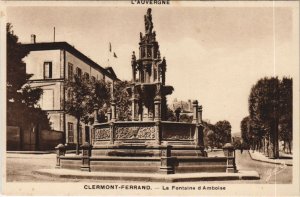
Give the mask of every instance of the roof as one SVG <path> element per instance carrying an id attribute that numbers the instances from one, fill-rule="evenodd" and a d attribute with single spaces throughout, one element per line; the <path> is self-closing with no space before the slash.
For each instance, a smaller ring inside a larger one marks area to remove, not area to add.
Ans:
<path id="1" fill-rule="evenodd" d="M 105 67 L 106 70 L 111 74 L 116 77 L 117 77 L 112 67 Z"/>
<path id="2" fill-rule="evenodd" d="M 26 49 L 30 51 L 35 51 L 52 50 L 56 50 L 58 49 L 65 50 L 67 51 L 81 60 L 92 67 L 98 70 L 105 75 L 113 80 L 121 81 L 118 79 L 115 73 L 111 67 L 109 70 L 108 70 L 102 67 L 98 64 L 85 55 L 75 48 L 68 43 L 66 42 L 40 42 L 42 43 L 38 43 L 22 44 L 22 46 Z"/>

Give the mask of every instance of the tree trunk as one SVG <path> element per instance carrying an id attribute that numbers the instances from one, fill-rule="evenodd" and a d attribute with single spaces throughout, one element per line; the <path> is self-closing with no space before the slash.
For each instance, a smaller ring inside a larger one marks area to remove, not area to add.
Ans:
<path id="1" fill-rule="evenodd" d="M 270 158 L 274 158 L 274 145 L 273 138 L 271 132 L 272 128 L 272 126 L 269 134 L 269 138 L 268 153 L 268 157 Z"/>
<path id="2" fill-rule="evenodd" d="M 278 134 L 279 130 L 278 129 L 278 119 L 275 119 L 274 124 L 274 130 L 275 128 L 274 133 L 274 156 L 276 159 L 279 158 L 279 149 Z"/>
<path id="3" fill-rule="evenodd" d="M 265 152 L 265 138 L 263 136 L 262 141 L 262 149 L 261 147 L 262 151 L 262 154 L 266 153 Z"/>
<path id="4" fill-rule="evenodd" d="M 263 146 L 264 142 L 262 137 L 260 140 L 260 152 L 263 153 Z"/>
<path id="5" fill-rule="evenodd" d="M 278 122 L 275 118 L 271 123 L 270 135 L 270 139 L 269 156 L 271 158 L 279 158 L 279 153 L 278 136 Z"/>
<path id="6" fill-rule="evenodd" d="M 80 122 L 80 118 L 77 118 L 77 129 L 76 134 L 77 132 L 76 141 L 76 155 L 79 155 L 79 136 Z"/>
<path id="7" fill-rule="evenodd" d="M 264 152 L 265 150 L 265 155 L 268 156 L 269 142 L 269 137 L 267 137 L 269 136 L 265 137 L 265 147 Z"/>
<path id="8" fill-rule="evenodd" d="M 291 147 L 291 140 L 288 140 L 288 144 L 289 154 L 292 154 Z"/>

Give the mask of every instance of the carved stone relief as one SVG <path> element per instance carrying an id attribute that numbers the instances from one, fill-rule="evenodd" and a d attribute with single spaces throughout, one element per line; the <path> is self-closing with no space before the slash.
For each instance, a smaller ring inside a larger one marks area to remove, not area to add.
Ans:
<path id="1" fill-rule="evenodd" d="M 118 139 L 155 139 L 155 130 L 153 126 L 140 126 L 126 127 L 122 127 L 116 126 L 115 129 L 115 138 Z"/>
<path id="2" fill-rule="evenodd" d="M 97 128 L 99 129 L 95 129 L 95 141 L 102 140 L 106 140 L 110 139 L 110 128 Z"/>

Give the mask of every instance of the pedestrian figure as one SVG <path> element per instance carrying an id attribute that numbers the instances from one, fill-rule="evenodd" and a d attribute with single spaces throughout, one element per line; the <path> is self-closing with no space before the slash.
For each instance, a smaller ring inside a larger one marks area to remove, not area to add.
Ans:
<path id="1" fill-rule="evenodd" d="M 243 151 L 243 148 L 242 147 L 240 149 L 242 155 Z"/>

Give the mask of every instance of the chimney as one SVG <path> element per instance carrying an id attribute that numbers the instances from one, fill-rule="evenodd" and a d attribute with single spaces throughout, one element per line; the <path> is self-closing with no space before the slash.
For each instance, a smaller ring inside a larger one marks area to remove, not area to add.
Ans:
<path id="1" fill-rule="evenodd" d="M 31 43 L 34 44 L 36 43 L 36 35 L 35 34 L 31 34 Z"/>

